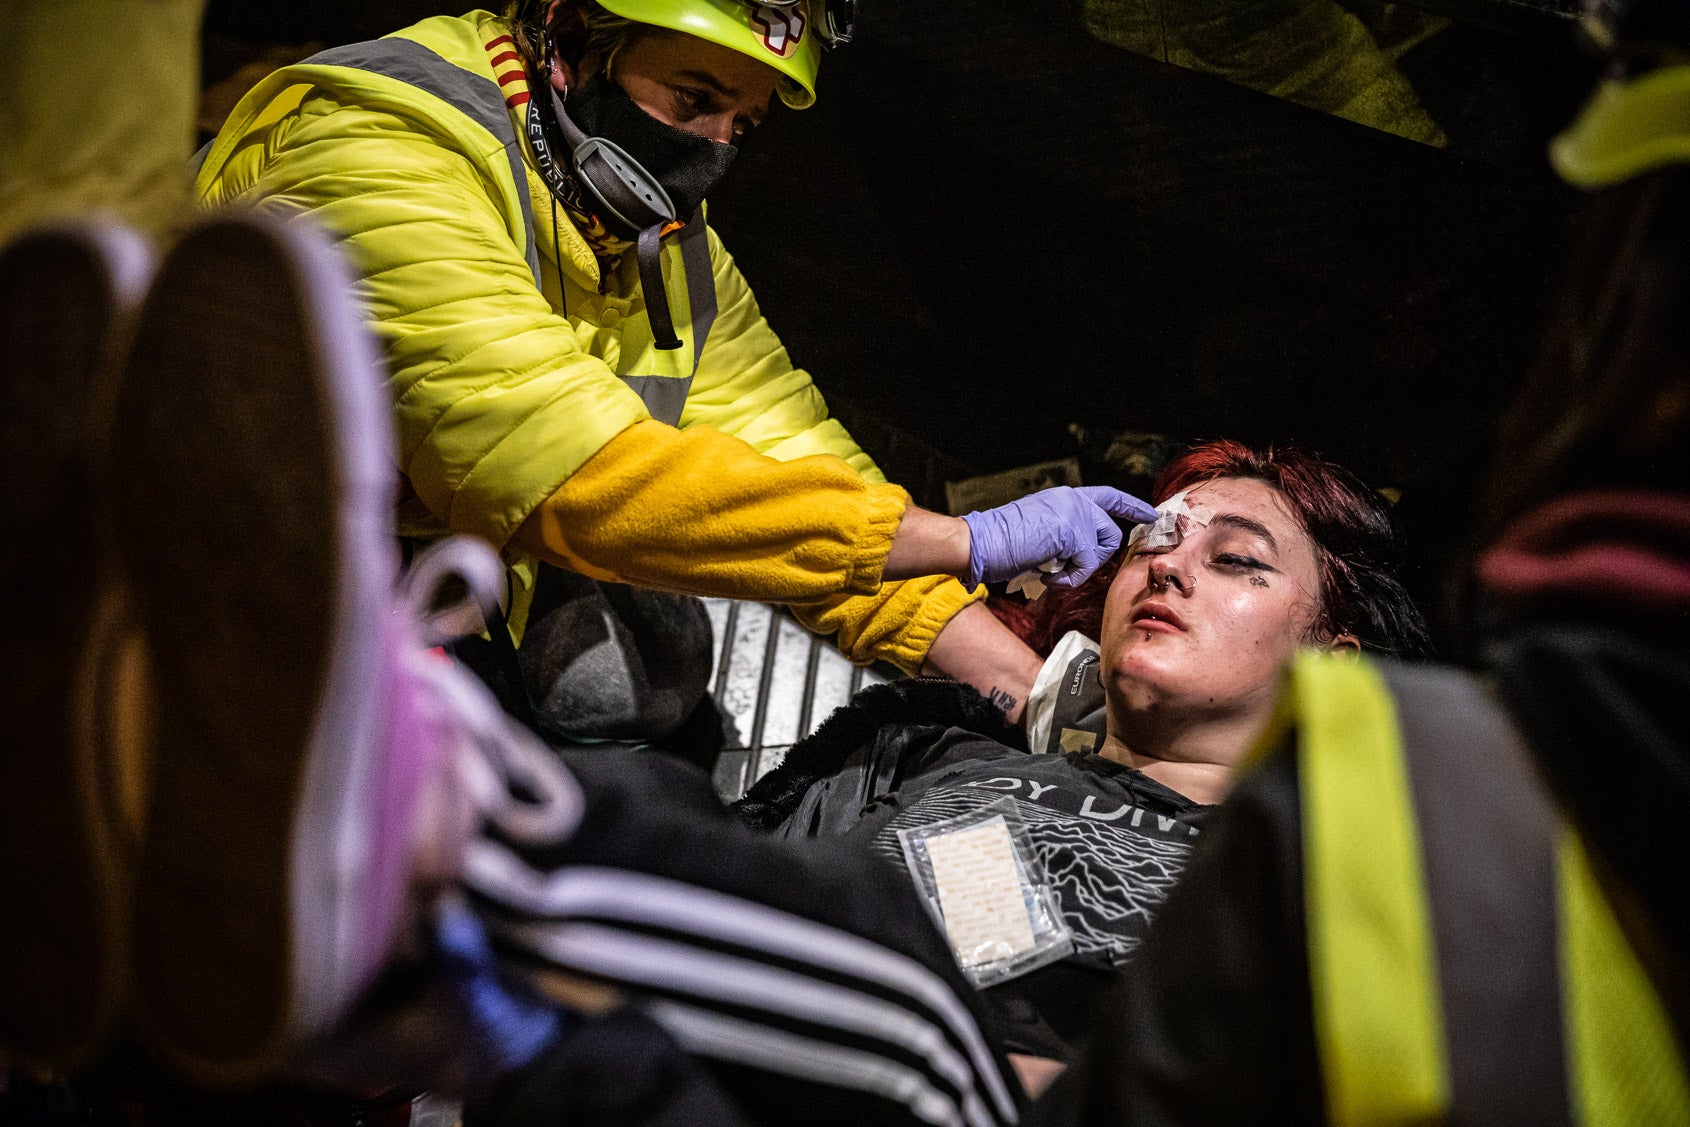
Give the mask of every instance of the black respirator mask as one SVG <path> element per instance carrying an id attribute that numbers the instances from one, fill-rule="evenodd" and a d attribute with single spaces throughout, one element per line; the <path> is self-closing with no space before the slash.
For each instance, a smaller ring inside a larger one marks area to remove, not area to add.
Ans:
<path id="1" fill-rule="evenodd" d="M 702 200 L 730 166 L 738 151 L 733 147 L 674 128 L 645 112 L 602 70 L 570 92 L 567 101 L 544 79 L 533 85 L 549 92 L 553 120 L 567 150 L 584 203 L 614 235 L 635 240 L 641 283 L 657 349 L 678 349 L 660 266 L 662 232 L 673 224 L 693 222 Z M 540 97 L 529 101 L 528 132 L 539 171 L 554 193 L 568 200 L 572 194 L 550 145 Z"/>

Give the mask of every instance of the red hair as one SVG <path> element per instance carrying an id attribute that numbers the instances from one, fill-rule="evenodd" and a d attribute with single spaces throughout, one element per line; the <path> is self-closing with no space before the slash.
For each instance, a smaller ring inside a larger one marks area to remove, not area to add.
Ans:
<path id="1" fill-rule="evenodd" d="M 1151 497 L 1155 503 L 1207 481 L 1226 478 L 1258 479 L 1278 490 L 1314 544 L 1321 577 L 1320 606 L 1314 626 L 1315 640 L 1324 642 L 1349 633 L 1370 651 L 1409 656 L 1425 655 L 1430 646 L 1424 621 L 1399 579 L 1401 546 L 1382 500 L 1343 467 L 1292 447 L 1253 449 L 1237 441 L 1221 440 L 1192 447 L 1172 460 L 1157 478 Z M 1096 640 L 1100 637 L 1104 601 L 1110 584 L 1119 569 L 1122 553 L 1118 553 L 1078 588 L 1051 588 L 1035 603 L 1011 595 L 988 600 L 991 611 L 1042 657 L 1066 634 L 1075 629 Z"/>

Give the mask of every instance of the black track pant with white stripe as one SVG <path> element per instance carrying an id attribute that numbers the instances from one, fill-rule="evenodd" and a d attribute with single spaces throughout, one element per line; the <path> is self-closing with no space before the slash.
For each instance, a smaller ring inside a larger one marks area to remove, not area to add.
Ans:
<path id="1" fill-rule="evenodd" d="M 469 853 L 465 884 L 502 960 L 513 968 L 560 970 L 613 984 L 634 998 L 639 1009 L 699 1061 L 746 1119 L 761 1124 L 800 1123 L 805 1127 L 886 1122 L 988 1127 L 1017 1122 L 1021 1092 L 1002 1056 L 981 1033 L 982 1008 L 907 883 L 880 859 L 835 843 L 771 840 L 731 823 L 693 780 L 659 757 L 598 749 L 564 754 L 586 798 L 584 819 L 566 841 L 517 844 L 490 826 Z"/>

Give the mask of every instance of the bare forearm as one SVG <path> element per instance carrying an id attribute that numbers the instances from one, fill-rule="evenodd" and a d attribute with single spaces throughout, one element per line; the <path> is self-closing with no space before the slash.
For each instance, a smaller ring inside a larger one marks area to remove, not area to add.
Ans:
<path id="1" fill-rule="evenodd" d="M 889 581 L 933 575 L 949 575 L 961 577 L 967 572 L 969 562 L 970 528 L 961 518 L 947 516 L 911 505 L 905 511 L 893 539 L 884 567 L 883 578 Z"/>
<path id="2" fill-rule="evenodd" d="M 935 638 L 922 672 L 948 676 L 973 686 L 1006 713 L 1008 721 L 1018 724 L 1043 661 L 982 604 L 972 603 L 957 613 Z"/>

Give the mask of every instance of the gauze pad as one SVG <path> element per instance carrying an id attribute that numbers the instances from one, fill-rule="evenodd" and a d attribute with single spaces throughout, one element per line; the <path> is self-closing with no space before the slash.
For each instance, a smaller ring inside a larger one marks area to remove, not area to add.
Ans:
<path id="1" fill-rule="evenodd" d="M 973 968 L 994 960 L 1013 957 L 1033 948 L 1035 942 L 1013 846 L 1006 823 L 999 817 L 972 827 L 930 837 L 925 841 L 945 930 L 963 968 Z"/>
<path id="2" fill-rule="evenodd" d="M 1047 591 L 1043 580 L 1044 576 L 1057 572 L 1063 567 L 1060 560 L 1050 560 L 1040 565 L 1038 570 L 1022 572 L 1009 581 L 1006 587 L 1006 593 L 1019 593 L 1030 602 L 1038 600 Z"/>
<path id="3" fill-rule="evenodd" d="M 1207 526 L 1214 514 L 1210 507 L 1200 504 L 1187 504 L 1188 489 L 1170 497 L 1157 507 L 1158 519 L 1153 523 L 1134 526 L 1125 547 L 1128 553 L 1138 550 L 1154 551 L 1175 547 L 1188 535 L 1200 528 Z"/>

